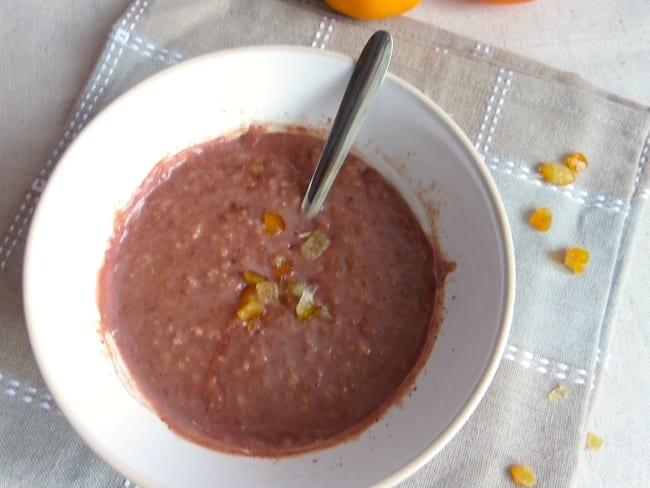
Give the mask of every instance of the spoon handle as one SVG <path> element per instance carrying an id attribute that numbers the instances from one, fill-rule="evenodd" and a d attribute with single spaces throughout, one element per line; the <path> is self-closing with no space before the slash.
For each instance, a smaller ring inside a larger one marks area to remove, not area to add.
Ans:
<path id="1" fill-rule="evenodd" d="M 392 38 L 389 33 L 381 30 L 374 33 L 370 38 L 363 49 L 347 86 L 328 137 L 326 141 L 301 206 L 303 216 L 309 219 L 314 217 L 319 211 L 358 133 L 367 112 L 379 89 L 388 68 L 392 53 Z"/>

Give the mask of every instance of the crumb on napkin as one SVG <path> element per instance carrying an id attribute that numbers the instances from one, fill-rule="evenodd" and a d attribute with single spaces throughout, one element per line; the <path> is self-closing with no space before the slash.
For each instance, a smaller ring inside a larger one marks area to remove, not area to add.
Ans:
<path id="1" fill-rule="evenodd" d="M 537 481 L 535 472 L 530 466 L 524 465 L 514 465 L 510 468 L 510 472 L 512 479 L 517 486 L 522 486 L 527 488 L 531 488 L 535 486 Z"/>
<path id="2" fill-rule="evenodd" d="M 568 390 L 565 385 L 561 384 L 560 384 L 549 393 L 548 396 L 549 401 L 555 401 L 560 399 L 564 399 L 568 397 Z"/>
<path id="3" fill-rule="evenodd" d="M 589 251 L 583 248 L 574 247 L 570 247 L 565 249 L 563 264 L 568 268 L 578 275 L 582 274 L 586 267 L 588 263 L 589 259 Z"/>
<path id="4" fill-rule="evenodd" d="M 530 217 L 529 222 L 533 227 L 541 231 L 545 232 L 550 228 L 552 221 L 553 215 L 549 207 L 541 207 L 535 210 Z"/>
<path id="5" fill-rule="evenodd" d="M 593 452 L 597 452 L 601 449 L 604 442 L 604 439 L 600 436 L 594 433 L 587 433 L 586 445 L 587 449 Z"/>

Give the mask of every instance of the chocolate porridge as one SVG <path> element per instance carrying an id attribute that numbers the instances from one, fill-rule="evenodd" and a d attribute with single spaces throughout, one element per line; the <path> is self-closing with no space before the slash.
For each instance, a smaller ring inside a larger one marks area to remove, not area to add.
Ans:
<path id="1" fill-rule="evenodd" d="M 310 222 L 300 216 L 301 201 L 324 141 L 303 131 L 272 133 L 254 127 L 238 138 L 214 140 L 184 151 L 160 163 L 116 221 L 115 230 L 100 276 L 98 297 L 103 333 L 111 336 L 133 380 L 149 405 L 175 432 L 202 445 L 224 451 L 260 456 L 282 456 L 325 446 L 364 430 L 409 387 L 431 348 L 437 329 L 442 283 L 451 266 L 439 257 L 404 200 L 378 173 L 353 156 L 347 160 L 320 214 Z"/>

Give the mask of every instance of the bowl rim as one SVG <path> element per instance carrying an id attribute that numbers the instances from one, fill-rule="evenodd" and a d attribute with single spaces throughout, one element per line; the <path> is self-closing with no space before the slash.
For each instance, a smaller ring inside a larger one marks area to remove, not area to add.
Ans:
<path id="1" fill-rule="evenodd" d="M 415 86 L 389 71 L 384 78 L 414 97 L 440 119 L 470 156 L 491 202 L 498 226 L 497 232 L 503 245 L 502 251 L 504 258 L 504 291 L 500 305 L 501 317 L 498 333 L 486 365 L 480 377 L 457 414 L 431 443 L 411 460 L 395 470 L 374 486 L 381 487 L 393 486 L 418 471 L 446 446 L 468 421 L 485 395 L 493 380 L 504 353 L 512 323 L 516 280 L 514 247 L 508 217 L 500 194 L 485 162 L 467 136 L 447 113 Z M 96 115 L 79 133 L 64 152 L 49 178 L 33 216 L 26 242 L 23 264 L 23 305 L 30 344 L 40 373 L 57 404 L 67 420 L 88 446 L 99 456 L 121 473 L 134 481 L 147 483 L 146 474 L 133 469 L 112 453 L 105 450 L 101 440 L 88 433 L 79 423 L 66 399 L 65 393 L 59 388 L 53 372 L 44 367 L 42 342 L 37 340 L 33 324 L 30 285 L 33 273 L 30 264 L 34 243 L 32 228 L 40 219 L 41 210 L 57 180 L 60 167 L 72 147 L 79 143 L 80 137 L 89 127 L 101 123 L 102 119 L 110 116 L 114 108 L 160 79 L 197 64 L 212 62 L 221 58 L 254 53 L 293 53 L 342 61 L 352 66 L 356 62 L 354 58 L 339 52 L 299 45 L 267 44 L 222 49 L 195 56 L 160 71 L 139 82 L 114 99 Z"/>

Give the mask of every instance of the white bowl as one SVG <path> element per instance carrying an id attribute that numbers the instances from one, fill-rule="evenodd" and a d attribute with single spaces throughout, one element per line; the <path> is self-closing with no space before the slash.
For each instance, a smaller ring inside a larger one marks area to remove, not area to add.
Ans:
<path id="1" fill-rule="evenodd" d="M 417 389 L 359 437 L 329 448 L 276 460 L 229 455 L 201 447 L 179 437 L 129 393 L 118 376 L 98 333 L 99 317 L 96 300 L 97 277 L 112 230 L 115 211 L 125 205 L 154 164 L 170 153 L 254 123 L 295 124 L 324 128 L 333 117 L 353 67 L 351 59 L 332 53 L 297 47 L 257 47 L 218 52 L 183 63 L 144 82 L 114 102 L 85 128 L 62 158 L 42 196 L 30 230 L 24 266 L 24 302 L 31 343 L 41 371 L 59 407 L 74 428 L 95 452 L 131 480 L 143 486 L 185 487 L 220 486 L 345 486 L 392 485 L 412 474 L 445 446 L 466 422 L 485 393 L 498 366 L 509 331 L 514 298 L 514 255 L 506 213 L 491 177 L 467 138 L 444 112 L 414 88 L 392 75 L 388 75 L 361 131 L 356 147 L 365 159 L 393 183 L 411 205 L 426 231 L 435 228 L 444 254 L 458 265 L 445 284 L 445 313 L 441 331 L 428 361 L 416 380 Z"/>

